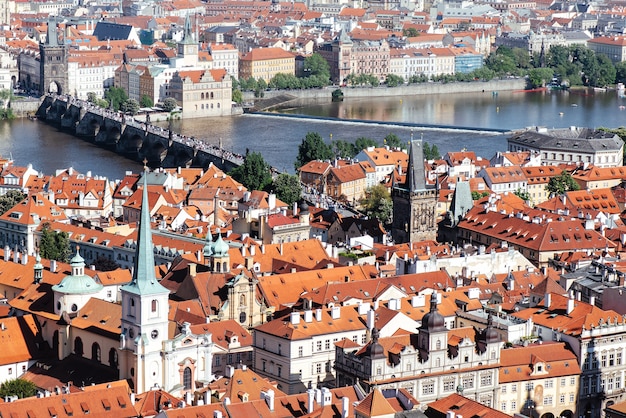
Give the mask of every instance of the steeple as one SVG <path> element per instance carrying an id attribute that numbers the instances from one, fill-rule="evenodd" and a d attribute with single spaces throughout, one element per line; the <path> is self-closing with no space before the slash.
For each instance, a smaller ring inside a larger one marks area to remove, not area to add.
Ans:
<path id="1" fill-rule="evenodd" d="M 427 189 L 426 188 L 423 150 L 422 145 L 422 140 L 412 140 L 410 143 L 409 154 L 408 169 L 406 183 L 406 188 L 411 192 L 419 191 Z"/>
<path id="2" fill-rule="evenodd" d="M 53 46 L 58 46 L 58 41 L 57 30 L 56 19 L 52 16 L 48 22 L 47 29 L 46 45 Z"/>
<path id="3" fill-rule="evenodd" d="M 206 263 L 213 254 L 213 245 L 212 234 L 209 226 L 204 247 L 203 248 L 203 253 L 205 260 Z"/>
<path id="4" fill-rule="evenodd" d="M 128 284 L 122 287 L 122 290 L 139 295 L 143 295 L 158 294 L 169 291 L 157 281 L 155 271 L 154 251 L 152 242 L 149 206 L 147 187 L 147 177 L 144 172 L 143 181 L 142 202 L 140 220 L 137 242 L 137 246 L 132 281 Z"/>
<path id="5" fill-rule="evenodd" d="M 194 40 L 191 22 L 190 16 L 188 13 L 185 20 L 184 30 L 184 34 L 182 42 L 184 44 L 195 44 L 195 40 Z"/>

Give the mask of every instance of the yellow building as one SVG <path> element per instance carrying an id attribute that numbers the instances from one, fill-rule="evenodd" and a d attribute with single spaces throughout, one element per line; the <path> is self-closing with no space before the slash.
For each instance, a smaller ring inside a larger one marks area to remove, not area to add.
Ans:
<path id="1" fill-rule="evenodd" d="M 289 52 L 279 48 L 255 48 L 240 58 L 239 65 L 239 79 L 247 79 L 252 77 L 258 80 L 260 78 L 268 82 L 278 73 L 295 75 L 295 56 Z"/>
<path id="2" fill-rule="evenodd" d="M 178 103 L 182 108 L 182 118 L 193 118 L 231 115 L 232 103 L 232 82 L 225 69 L 219 69 L 217 70 L 197 70 L 179 71 L 174 74 L 170 83 L 170 96 L 176 99 Z"/>

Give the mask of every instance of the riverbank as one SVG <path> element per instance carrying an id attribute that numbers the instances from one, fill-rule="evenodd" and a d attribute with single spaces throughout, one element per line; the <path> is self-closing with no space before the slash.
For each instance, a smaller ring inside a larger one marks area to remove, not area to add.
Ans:
<path id="1" fill-rule="evenodd" d="M 381 97 L 397 97 L 423 95 L 453 94 L 523 90 L 526 86 L 526 81 L 523 77 L 515 79 L 445 83 L 437 83 L 433 82 L 413 84 L 396 87 L 381 86 L 377 87 L 341 87 L 345 99 L 365 99 Z M 330 86 L 322 89 L 294 90 L 268 90 L 264 92 L 264 100 L 276 98 L 287 93 L 293 97 L 291 100 L 279 103 L 274 107 L 283 107 L 287 105 L 292 108 L 311 104 L 330 103 L 332 99 L 332 92 L 338 87 Z M 244 101 L 251 101 L 260 100 L 255 98 L 253 92 L 244 92 Z"/>

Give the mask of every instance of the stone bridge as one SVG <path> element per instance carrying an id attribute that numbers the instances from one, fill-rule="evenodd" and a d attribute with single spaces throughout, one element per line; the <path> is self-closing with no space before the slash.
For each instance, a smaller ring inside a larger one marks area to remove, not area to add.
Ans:
<path id="1" fill-rule="evenodd" d="M 195 146 L 189 145 L 177 135 L 161 128 L 135 121 L 132 117 L 97 107 L 87 102 L 69 99 L 61 96 L 46 96 L 36 113 L 38 119 L 83 139 L 139 162 L 146 160 L 148 165 L 153 168 L 197 167 L 206 168 L 212 163 L 221 169 L 227 172 L 241 164 L 242 158 L 211 146 L 205 146 L 199 141 Z"/>

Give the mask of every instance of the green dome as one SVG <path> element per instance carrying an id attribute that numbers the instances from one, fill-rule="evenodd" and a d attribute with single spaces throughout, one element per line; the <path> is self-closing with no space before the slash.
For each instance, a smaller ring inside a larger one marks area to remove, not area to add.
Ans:
<path id="1" fill-rule="evenodd" d="M 218 229 L 218 238 L 215 242 L 213 246 L 213 254 L 217 257 L 223 257 L 228 256 L 229 246 L 222 238 Z"/>
<path id="2" fill-rule="evenodd" d="M 84 273 L 84 269 L 85 265 L 84 260 L 80 255 L 78 247 L 76 254 L 71 260 L 72 273 L 69 275 L 64 277 L 58 285 L 51 286 L 53 291 L 65 294 L 92 294 L 100 291 L 103 287 L 103 285 L 98 283 L 92 278 Z"/>

